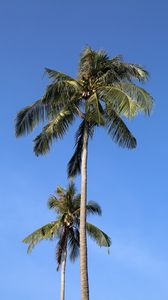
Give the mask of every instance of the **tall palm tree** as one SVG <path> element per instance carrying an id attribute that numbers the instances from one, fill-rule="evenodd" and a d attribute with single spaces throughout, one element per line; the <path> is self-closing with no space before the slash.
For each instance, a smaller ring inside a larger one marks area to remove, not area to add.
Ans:
<path id="1" fill-rule="evenodd" d="M 42 240 L 47 239 L 54 240 L 56 237 L 57 241 L 56 252 L 57 268 L 58 271 L 61 265 L 61 292 L 60 299 L 63 300 L 65 299 L 65 280 L 66 262 L 68 249 L 71 261 L 75 261 L 79 254 L 80 240 L 79 242 L 80 209 L 81 195 L 76 193 L 75 185 L 71 182 L 66 190 L 59 186 L 57 189 L 57 195 L 54 195 L 49 198 L 48 205 L 50 209 L 54 209 L 57 215 L 56 220 L 45 225 L 35 231 L 25 238 L 23 242 L 28 244 L 28 252 L 31 252 L 33 247 Z M 100 246 L 110 247 L 111 241 L 108 235 L 101 230 L 95 226 L 87 222 L 86 225 L 88 235 Z M 94 214 L 101 215 L 101 208 L 97 203 L 93 201 L 89 201 L 86 207 L 87 214 Z"/>
<path id="2" fill-rule="evenodd" d="M 49 151 L 53 141 L 62 138 L 66 133 L 76 118 L 80 118 L 81 122 L 77 130 L 75 140 L 75 150 L 73 155 L 68 164 L 68 176 L 73 177 L 81 172 L 81 202 L 80 225 L 80 262 L 81 284 L 81 296 L 82 300 L 89 300 L 88 270 L 87 265 L 86 217 L 87 189 L 87 168 L 88 146 L 88 140 L 93 136 L 95 127 L 103 127 L 116 143 L 120 146 L 124 148 L 132 149 L 136 147 L 136 140 L 122 118 L 132 118 L 142 112 L 149 115 L 152 108 L 153 100 L 149 93 L 144 90 L 141 86 L 136 85 L 135 81 L 142 83 L 146 81 L 148 77 L 148 72 L 140 65 L 124 62 L 121 55 L 110 59 L 105 51 L 95 51 L 88 47 L 84 49 L 81 55 L 77 77 L 76 79 L 63 73 L 49 69 L 45 70 L 51 80 L 51 84 L 47 88 L 43 97 L 32 104 L 26 107 L 19 112 L 16 119 L 16 136 L 18 137 L 31 132 L 35 126 L 42 122 L 47 121 L 41 132 L 34 140 L 34 151 L 36 155 L 43 155 Z"/>

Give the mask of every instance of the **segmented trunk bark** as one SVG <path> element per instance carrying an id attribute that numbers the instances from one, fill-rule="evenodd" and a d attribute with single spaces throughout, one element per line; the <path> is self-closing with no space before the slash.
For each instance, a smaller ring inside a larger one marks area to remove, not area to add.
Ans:
<path id="1" fill-rule="evenodd" d="M 87 160 L 88 140 L 88 130 L 86 126 L 84 134 L 84 139 L 82 152 L 81 171 L 81 197 L 80 218 L 80 266 L 81 286 L 81 299 L 84 300 L 89 300 L 89 288 L 88 275 L 87 254 L 87 249 L 86 228 L 86 213 L 87 193 Z"/>
<path id="2" fill-rule="evenodd" d="M 64 255 L 61 266 L 61 291 L 60 300 L 64 300 L 65 298 L 65 276 L 66 262 L 67 252 L 65 249 L 64 254 Z"/>

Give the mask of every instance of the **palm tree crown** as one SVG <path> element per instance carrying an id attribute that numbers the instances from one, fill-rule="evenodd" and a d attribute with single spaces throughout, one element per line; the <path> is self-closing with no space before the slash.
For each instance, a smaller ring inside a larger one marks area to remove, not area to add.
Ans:
<path id="1" fill-rule="evenodd" d="M 42 131 L 34 140 L 34 151 L 36 155 L 44 154 L 49 151 L 54 139 L 62 138 L 67 132 L 70 125 L 75 121 L 76 117 L 80 117 L 82 121 L 76 133 L 75 150 L 73 155 L 68 165 L 68 174 L 70 177 L 80 173 L 81 163 L 81 155 L 84 136 L 84 132 L 86 128 L 90 137 L 92 137 L 95 126 L 103 126 L 114 141 L 123 147 L 131 149 L 136 147 L 136 140 L 127 127 L 122 118 L 125 117 L 131 118 L 142 112 L 149 115 L 152 108 L 153 100 L 149 93 L 145 91 L 142 87 L 135 85 L 136 80 L 142 83 L 148 78 L 148 72 L 141 66 L 124 62 L 122 56 L 117 56 L 111 59 L 105 51 L 95 51 L 88 47 L 83 50 L 80 59 L 78 74 L 76 79 L 63 73 L 49 69 L 45 70 L 51 80 L 51 84 L 47 88 L 43 97 L 32 104 L 26 107 L 19 112 L 16 119 L 16 136 L 20 136 L 31 132 L 39 122 L 47 121 L 47 124 L 43 127 Z"/>
<path id="2" fill-rule="evenodd" d="M 59 186 L 57 189 L 57 195 L 53 195 L 49 198 L 48 205 L 49 209 L 54 209 L 57 215 L 57 219 L 56 220 L 45 225 L 35 231 L 25 238 L 23 242 L 28 244 L 28 252 L 31 252 L 34 246 L 42 240 L 47 239 L 52 240 L 56 238 L 57 240 L 56 252 L 57 266 L 57 271 L 61 264 L 65 250 L 69 249 L 69 255 L 72 262 L 78 257 L 79 253 L 79 236 L 80 214 L 80 194 L 76 194 L 75 184 L 71 182 L 66 190 Z M 101 230 L 95 226 L 87 222 L 87 232 L 90 237 L 100 246 L 110 247 L 111 241 L 108 235 Z M 89 201 L 87 205 L 87 214 L 94 214 L 101 215 L 101 208 L 97 203 L 93 201 Z"/>

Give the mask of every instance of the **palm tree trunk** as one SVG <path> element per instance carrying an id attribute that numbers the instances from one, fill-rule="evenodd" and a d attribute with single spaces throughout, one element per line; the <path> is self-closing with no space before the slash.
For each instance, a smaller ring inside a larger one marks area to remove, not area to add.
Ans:
<path id="1" fill-rule="evenodd" d="M 88 141 L 88 130 L 87 125 L 85 128 L 83 146 L 82 152 L 81 169 L 81 196 L 80 217 L 80 267 L 81 287 L 81 299 L 84 300 L 89 300 L 89 288 L 88 275 L 87 254 L 87 248 L 86 227 L 86 213 L 87 193 L 87 161 Z"/>
<path id="2" fill-rule="evenodd" d="M 67 250 L 65 249 L 64 251 L 63 258 L 61 266 L 61 291 L 60 300 L 64 300 L 65 298 L 65 274 L 66 264 Z"/>

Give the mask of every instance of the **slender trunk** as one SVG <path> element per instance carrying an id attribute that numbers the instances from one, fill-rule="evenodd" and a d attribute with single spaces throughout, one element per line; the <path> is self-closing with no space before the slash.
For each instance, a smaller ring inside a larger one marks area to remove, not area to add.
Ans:
<path id="1" fill-rule="evenodd" d="M 88 129 L 89 128 L 85 127 L 84 137 L 82 153 L 81 170 L 81 197 L 80 218 L 80 266 L 81 286 L 81 299 L 84 300 L 89 300 L 89 288 L 88 275 L 87 254 L 87 248 L 86 227 L 86 213 L 87 193 L 87 160 L 88 140 Z"/>
<path id="2" fill-rule="evenodd" d="M 61 291 L 60 300 L 64 300 L 65 298 L 65 274 L 66 264 L 67 250 L 65 249 L 64 251 L 63 258 L 61 266 Z"/>

